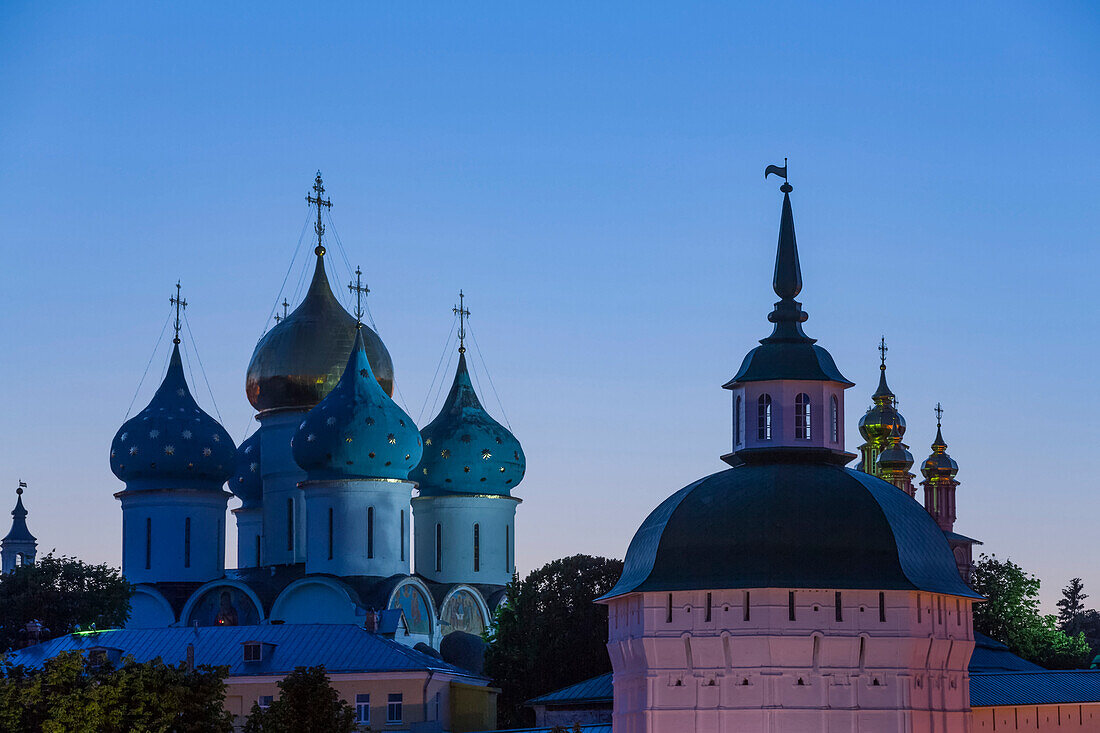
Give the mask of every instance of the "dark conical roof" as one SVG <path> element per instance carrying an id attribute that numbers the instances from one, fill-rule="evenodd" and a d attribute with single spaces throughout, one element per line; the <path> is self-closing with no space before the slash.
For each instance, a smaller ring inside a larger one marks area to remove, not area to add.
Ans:
<path id="1" fill-rule="evenodd" d="M 11 514 L 13 518 L 11 529 L 2 541 L 5 543 L 12 542 L 36 542 L 36 538 L 30 533 L 26 523 L 27 511 L 24 507 L 21 499 L 22 491 L 21 487 L 17 489 L 17 500 L 16 505 Z"/>

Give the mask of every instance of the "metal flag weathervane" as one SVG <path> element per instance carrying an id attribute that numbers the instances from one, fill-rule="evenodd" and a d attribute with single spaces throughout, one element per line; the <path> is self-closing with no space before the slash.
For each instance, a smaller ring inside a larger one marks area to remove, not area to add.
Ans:
<path id="1" fill-rule="evenodd" d="M 361 326 L 362 322 L 362 316 L 364 312 L 362 306 L 362 298 L 370 292 L 368 287 L 361 282 L 361 270 L 358 265 L 355 272 L 356 278 L 355 282 L 350 282 L 348 286 L 349 290 L 355 293 L 356 299 L 356 307 L 355 314 L 357 322 L 357 328 Z"/>
<path id="2" fill-rule="evenodd" d="M 322 180 L 321 172 L 318 170 L 313 188 L 317 196 L 307 195 L 307 203 L 317 206 L 317 219 L 315 225 L 315 231 L 317 235 L 317 246 L 314 253 L 322 257 L 326 251 L 322 243 L 322 237 L 325 230 L 322 220 L 322 207 L 331 209 L 332 204 L 330 199 L 325 199 L 322 197 L 325 191 Z"/>
<path id="3" fill-rule="evenodd" d="M 458 315 L 460 319 L 459 331 L 460 345 L 459 352 L 464 354 L 465 350 L 464 341 L 466 336 L 465 321 L 470 315 L 470 311 L 464 307 L 464 293 L 460 290 L 460 303 L 452 309 L 454 314 Z"/>
<path id="4" fill-rule="evenodd" d="M 788 173 L 787 158 L 785 157 L 783 166 L 772 165 L 768 165 L 765 170 L 765 178 L 772 174 L 784 177 L 784 182 L 780 190 L 785 193 L 788 193 L 794 189 L 789 183 L 788 178 Z"/>
<path id="5" fill-rule="evenodd" d="M 181 318 L 180 320 L 181 310 L 187 308 L 187 302 L 180 297 L 181 285 L 179 279 L 176 284 L 176 288 L 177 292 L 175 296 L 170 297 L 170 301 L 175 307 L 175 324 L 174 322 L 175 334 L 173 343 L 178 345 L 180 342 Z"/>

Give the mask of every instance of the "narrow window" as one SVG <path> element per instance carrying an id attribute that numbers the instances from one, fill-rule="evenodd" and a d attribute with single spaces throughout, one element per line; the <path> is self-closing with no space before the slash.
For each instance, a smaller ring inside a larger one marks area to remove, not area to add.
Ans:
<path id="1" fill-rule="evenodd" d="M 942 597 L 937 596 L 937 609 L 938 623 L 942 625 L 943 623 L 943 601 Z"/>
<path id="2" fill-rule="evenodd" d="M 405 514 L 404 510 L 400 510 L 400 560 L 405 561 Z"/>
<path id="3" fill-rule="evenodd" d="M 802 440 L 811 440 L 811 408 L 809 394 L 801 393 L 796 397 L 795 406 L 795 438 Z"/>
<path id="4" fill-rule="evenodd" d="M 184 537 L 184 567 L 189 569 L 191 564 L 190 560 L 191 556 L 191 517 L 185 518 Z"/>
<path id="5" fill-rule="evenodd" d="M 960 600 L 956 597 L 956 613 L 957 625 L 961 625 L 961 609 Z"/>
<path id="6" fill-rule="evenodd" d="M 734 415 L 734 439 L 736 445 L 740 445 L 743 441 L 742 428 L 742 399 L 741 395 L 738 395 L 735 402 Z"/>
<path id="7" fill-rule="evenodd" d="M 747 622 L 750 621 L 750 592 L 745 590 L 743 601 L 743 620 Z"/>
<path id="8" fill-rule="evenodd" d="M 334 539 L 334 512 L 332 507 L 329 507 L 327 516 L 328 520 L 328 559 L 332 560 L 334 555 L 333 551 Z"/>
<path id="9" fill-rule="evenodd" d="M 842 623 L 843 619 L 842 593 L 839 591 L 835 591 L 835 620 Z"/>
<path id="10" fill-rule="evenodd" d="M 273 696 L 269 695 L 259 696 L 257 699 L 257 704 L 260 709 L 266 711 L 271 705 L 273 701 Z"/>
<path id="11" fill-rule="evenodd" d="M 480 567 L 480 531 L 479 524 L 475 523 L 473 531 L 473 551 L 474 571 L 479 573 Z"/>
<path id="12" fill-rule="evenodd" d="M 839 439 L 839 407 L 837 398 L 834 394 L 831 398 L 830 421 L 831 428 L 830 429 L 831 443 L 837 443 Z"/>
<path id="13" fill-rule="evenodd" d="M 860 636 L 860 641 L 858 657 L 858 665 L 861 673 L 864 671 L 866 654 L 866 637 Z"/>
<path id="14" fill-rule="evenodd" d="M 356 722 L 360 724 L 370 724 L 370 694 L 356 694 L 355 704 L 356 710 Z"/>
<path id="15" fill-rule="evenodd" d="M 510 526 L 506 525 L 505 528 L 505 558 L 506 572 L 511 572 L 510 542 Z"/>
<path id="16" fill-rule="evenodd" d="M 261 559 L 261 538 L 259 534 L 255 538 L 255 566 L 258 567 L 262 566 Z"/>
<path id="17" fill-rule="evenodd" d="M 373 507 L 368 507 L 367 512 L 367 555 L 368 559 L 372 559 L 374 556 L 374 512 Z"/>
<path id="18" fill-rule="evenodd" d="M 442 533 L 441 524 L 437 523 L 436 527 L 435 548 L 436 572 L 441 572 L 442 566 Z"/>
<path id="19" fill-rule="evenodd" d="M 922 603 L 921 594 L 917 593 L 917 622 L 921 624 L 922 618 Z"/>
<path id="20" fill-rule="evenodd" d="M 821 635 L 813 635 L 812 662 L 813 671 L 818 671 L 820 662 L 820 655 Z"/>
<path id="21" fill-rule="evenodd" d="M 398 723 L 402 722 L 402 706 L 403 698 L 401 693 L 391 694 L 388 695 L 387 713 L 387 723 Z"/>
<path id="22" fill-rule="evenodd" d="M 772 436 L 772 401 L 770 395 L 766 394 L 762 394 L 758 400 L 758 440 L 770 440 Z"/>
<path id="23" fill-rule="evenodd" d="M 673 610 L 672 611 L 673 598 L 670 592 L 667 597 L 666 623 L 671 623 Z"/>
<path id="24" fill-rule="evenodd" d="M 706 595 L 705 621 L 709 623 L 712 619 L 712 593 L 708 592 Z"/>
<path id="25" fill-rule="evenodd" d="M 879 592 L 879 622 L 886 622 L 886 615 L 885 596 L 884 592 Z"/>
<path id="26" fill-rule="evenodd" d="M 287 527 L 286 525 L 287 545 L 287 551 L 293 551 L 294 547 L 294 507 L 293 498 L 288 498 L 286 505 Z"/>
<path id="27" fill-rule="evenodd" d="M 789 615 L 789 621 L 796 621 L 795 600 L 795 593 L 793 590 L 789 592 L 788 607 Z"/>
<path id="28" fill-rule="evenodd" d="M 151 569 L 151 518 L 146 518 L 146 525 L 145 550 L 145 567 L 147 570 Z"/>

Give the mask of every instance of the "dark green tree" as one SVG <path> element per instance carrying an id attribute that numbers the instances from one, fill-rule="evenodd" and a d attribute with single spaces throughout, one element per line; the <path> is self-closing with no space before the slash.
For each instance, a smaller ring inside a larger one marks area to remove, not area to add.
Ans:
<path id="1" fill-rule="evenodd" d="M 122 626 L 128 618 L 133 587 L 123 578 L 118 570 L 104 564 L 92 566 L 72 557 L 55 556 L 51 553 L 30 564 L 16 567 L 12 573 L 0 577 L 0 651 L 18 647 L 27 622 L 38 620 L 44 628 L 44 639 L 71 633 L 79 627 L 109 628 Z"/>
<path id="2" fill-rule="evenodd" d="M 1013 653 L 1048 669 L 1067 669 L 1085 666 L 1089 656 L 1089 647 L 1083 634 L 1068 635 L 1058 627 L 1056 616 L 1041 614 L 1039 607 L 1040 580 L 1009 560 L 1000 561 L 996 557 L 983 554 L 975 566 L 973 588 L 988 599 L 974 605 L 974 624 L 976 630 L 1006 644 Z"/>
<path id="3" fill-rule="evenodd" d="M 1068 634 L 1075 634 L 1081 630 L 1080 625 L 1081 616 L 1085 610 L 1084 600 L 1090 597 L 1084 592 L 1082 578 L 1072 578 L 1062 592 L 1063 598 L 1057 602 L 1059 627 Z"/>
<path id="4" fill-rule="evenodd" d="M 279 695 L 267 710 L 262 710 L 254 703 L 244 729 L 245 733 L 350 733 L 355 730 L 355 709 L 342 699 L 331 685 L 323 666 L 311 667 L 298 667 L 278 683 Z"/>
<path id="5" fill-rule="evenodd" d="M 610 591 L 622 573 L 623 561 L 585 555 L 576 555 L 554 561 L 532 572 L 524 579 L 514 578 L 507 588 L 508 602 L 499 608 L 487 633 L 486 672 L 502 690 L 498 706 L 498 725 L 503 728 L 534 725 L 533 711 L 523 705 L 527 699 L 612 671 L 606 648 L 608 614 L 606 606 L 595 604 L 594 599 Z"/>
<path id="6" fill-rule="evenodd" d="M 77 651 L 50 658 L 37 670 L 6 666 L 0 672 L 0 729 L 14 733 L 128 733 L 132 731 L 162 731 L 168 733 L 229 733 L 232 729 L 232 717 L 224 708 L 226 668 L 200 667 L 189 671 L 185 665 L 171 666 L 158 659 L 141 664 L 127 658 L 117 668 L 108 663 L 91 664 Z"/>

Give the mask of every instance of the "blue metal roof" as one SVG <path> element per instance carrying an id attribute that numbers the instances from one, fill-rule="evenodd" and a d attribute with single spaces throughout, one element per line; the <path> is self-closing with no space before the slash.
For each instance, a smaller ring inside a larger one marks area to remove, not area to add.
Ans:
<path id="1" fill-rule="evenodd" d="M 970 543 L 979 545 L 984 544 L 980 541 L 955 532 L 950 531 L 944 533 L 948 539 L 957 541 Z"/>
<path id="2" fill-rule="evenodd" d="M 969 670 L 971 674 L 980 673 L 991 673 L 1025 671 L 1047 671 L 1040 666 L 1026 660 L 1012 653 L 1007 646 L 979 632 L 975 632 L 975 648 L 969 663 Z"/>
<path id="3" fill-rule="evenodd" d="M 489 731 L 480 731 L 476 733 L 549 733 L 554 730 L 554 726 L 548 726 L 546 727 L 515 729 L 504 729 Z M 584 733 L 612 733 L 612 724 L 607 723 L 595 724 L 581 725 L 580 730 Z M 566 725 L 565 729 L 571 733 L 575 727 Z"/>
<path id="4" fill-rule="evenodd" d="M 188 644 L 193 644 L 195 664 L 228 667 L 230 676 L 287 674 L 300 666 L 323 665 L 328 673 L 396 671 L 440 671 L 484 680 L 471 673 L 354 625 L 302 625 L 280 624 L 230 627 L 182 627 L 155 629 L 119 629 L 68 635 L 14 652 L 7 657 L 13 664 L 36 668 L 58 653 L 103 647 L 116 649 L 140 662 L 149 661 L 158 657 L 167 663 L 174 664 L 186 660 Z M 246 642 L 259 642 L 273 647 L 264 647 L 262 661 L 244 663 L 242 644 Z"/>
<path id="5" fill-rule="evenodd" d="M 526 705 L 571 704 L 581 702 L 611 702 L 613 697 L 612 673 L 607 673 L 543 695 L 527 701 Z"/>
<path id="6" fill-rule="evenodd" d="M 1073 670 L 1059 671 L 1040 670 L 1027 672 L 972 673 L 970 677 L 971 707 L 983 707 L 996 706 L 1091 703 L 1100 701 L 1100 671 Z"/>

